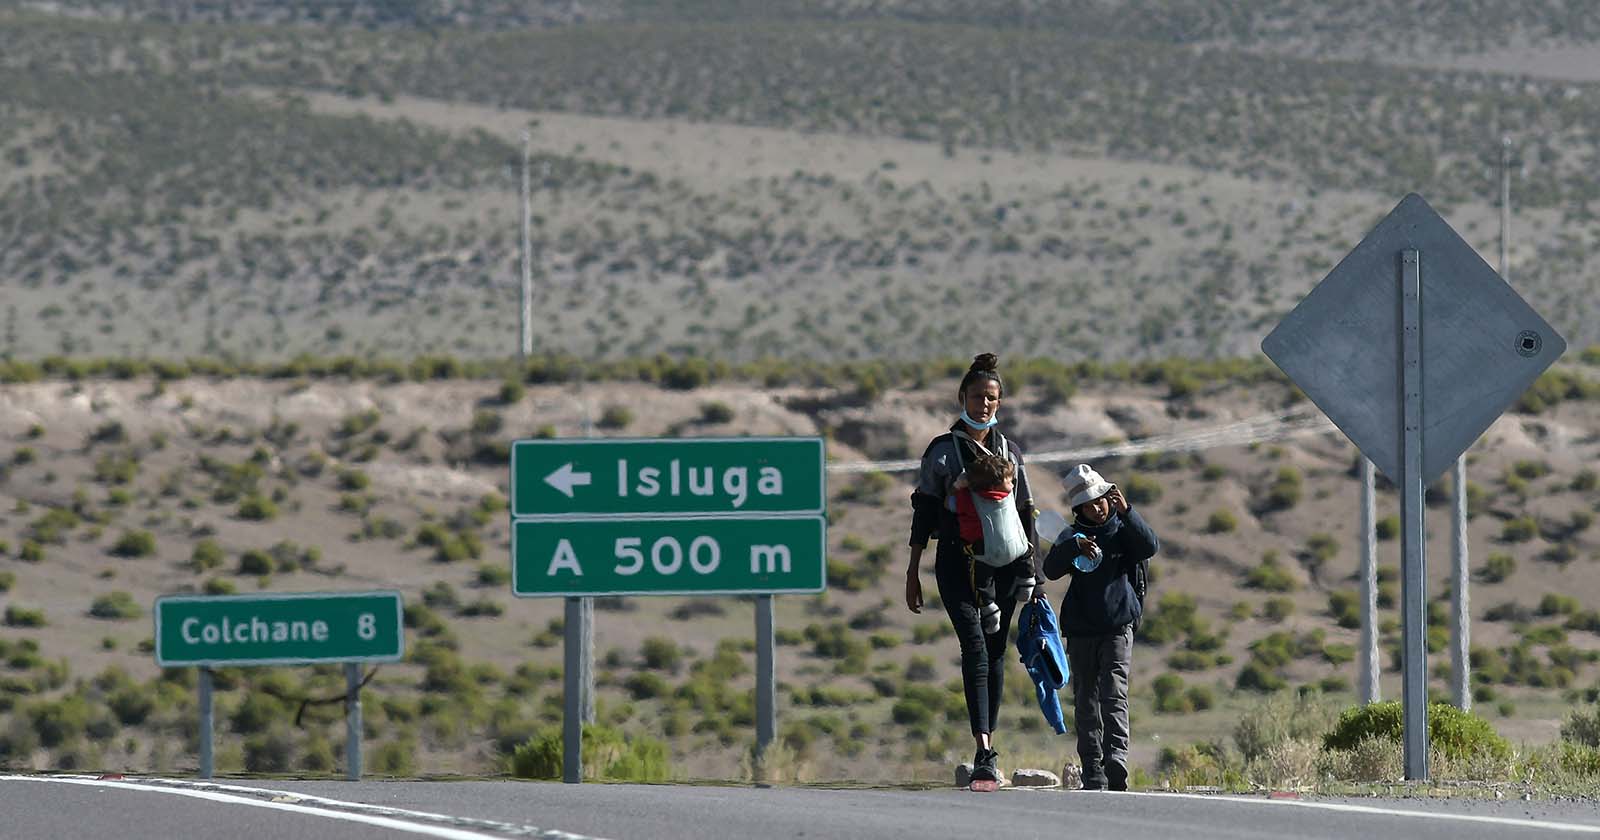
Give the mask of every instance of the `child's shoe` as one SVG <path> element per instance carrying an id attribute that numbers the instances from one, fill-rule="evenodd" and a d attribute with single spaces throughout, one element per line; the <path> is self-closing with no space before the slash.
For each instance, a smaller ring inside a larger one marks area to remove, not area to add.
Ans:
<path id="1" fill-rule="evenodd" d="M 1028 602 L 1032 598 L 1032 594 L 1037 584 L 1036 578 L 1030 573 L 1023 577 L 1016 578 L 1012 592 L 1014 601 L 1020 604 Z"/>
<path id="2" fill-rule="evenodd" d="M 981 614 L 983 630 L 986 635 L 995 634 L 1000 630 L 1000 609 L 994 601 L 987 601 L 982 605 Z"/>

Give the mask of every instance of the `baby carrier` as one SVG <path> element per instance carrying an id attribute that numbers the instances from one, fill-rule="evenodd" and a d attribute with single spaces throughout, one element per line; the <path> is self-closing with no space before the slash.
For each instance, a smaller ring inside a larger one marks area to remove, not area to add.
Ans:
<path id="1" fill-rule="evenodd" d="M 1026 554 L 1031 546 L 1016 509 L 1015 490 L 1002 499 L 990 499 L 978 492 L 968 489 L 980 520 L 983 534 L 983 551 L 972 555 L 979 561 L 996 568 L 1005 566 Z M 999 441 L 998 452 L 992 453 L 980 443 L 959 430 L 952 435 L 968 442 L 981 451 L 1009 459 L 1009 449 L 1005 438 L 996 434 Z M 954 446 L 960 476 L 966 469 L 959 439 Z"/>

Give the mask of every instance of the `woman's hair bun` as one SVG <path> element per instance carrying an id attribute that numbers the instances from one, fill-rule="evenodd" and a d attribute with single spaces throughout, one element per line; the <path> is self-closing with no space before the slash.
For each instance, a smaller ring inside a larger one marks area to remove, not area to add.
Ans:
<path id="1" fill-rule="evenodd" d="M 991 371 L 997 370 L 998 366 L 998 356 L 993 353 L 983 353 L 974 357 L 972 364 L 969 370 L 974 372 Z"/>

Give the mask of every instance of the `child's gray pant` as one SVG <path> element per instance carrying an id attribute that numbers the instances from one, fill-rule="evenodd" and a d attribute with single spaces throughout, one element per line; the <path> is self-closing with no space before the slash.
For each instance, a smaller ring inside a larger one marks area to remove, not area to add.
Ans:
<path id="1" fill-rule="evenodd" d="M 1082 764 L 1083 781 L 1087 785 L 1103 785 L 1107 782 L 1106 765 L 1113 765 L 1126 774 L 1130 741 L 1129 702 L 1128 698 L 1133 629 L 1130 623 L 1111 635 L 1066 638 L 1074 696 L 1078 751 Z"/>

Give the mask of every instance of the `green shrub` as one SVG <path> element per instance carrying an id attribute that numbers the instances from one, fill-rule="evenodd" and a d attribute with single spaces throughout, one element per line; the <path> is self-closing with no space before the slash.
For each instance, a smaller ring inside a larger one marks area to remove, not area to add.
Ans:
<path id="1" fill-rule="evenodd" d="M 1587 710 L 1574 710 L 1563 723 L 1560 730 L 1561 738 L 1565 741 L 1592 748 L 1600 748 L 1600 706 L 1592 706 Z"/>
<path id="2" fill-rule="evenodd" d="M 503 405 L 511 405 L 521 401 L 526 394 L 526 389 L 522 382 L 516 379 L 508 379 L 502 382 L 497 395 L 499 403 Z"/>
<path id="3" fill-rule="evenodd" d="M 143 612 L 141 607 L 129 593 L 119 590 L 94 598 L 89 611 L 90 615 L 96 618 L 115 620 L 130 620 L 142 617 Z"/>
<path id="4" fill-rule="evenodd" d="M 1268 489 L 1264 502 L 1264 507 L 1267 512 L 1286 510 L 1294 507 L 1301 501 L 1303 490 L 1303 480 L 1300 472 L 1292 467 L 1283 467 L 1278 472 Z"/>
<path id="5" fill-rule="evenodd" d="M 478 567 L 476 579 L 478 585 L 486 587 L 498 587 L 508 584 L 510 580 L 510 571 L 505 565 L 489 563 L 485 563 Z"/>
<path id="6" fill-rule="evenodd" d="M 1492 584 L 1502 582 L 1508 578 L 1516 571 L 1516 561 L 1510 554 L 1502 553 L 1492 553 L 1486 559 L 1484 565 L 1478 569 L 1479 579 L 1483 582 Z"/>
<path id="7" fill-rule="evenodd" d="M 1287 686 L 1286 680 L 1259 662 L 1251 661 L 1242 668 L 1236 679 L 1236 689 L 1267 693 L 1279 691 Z"/>
<path id="8" fill-rule="evenodd" d="M 651 672 L 640 672 L 630 676 L 623 682 L 623 686 L 634 700 L 640 700 L 657 698 L 667 696 L 671 691 L 671 686 L 658 674 Z"/>
<path id="9" fill-rule="evenodd" d="M 1392 540 L 1397 537 L 1400 525 L 1398 516 L 1391 515 L 1378 520 L 1375 524 L 1374 528 L 1377 539 L 1381 541 L 1387 541 Z"/>
<path id="10" fill-rule="evenodd" d="M 244 743 L 244 767 L 246 771 L 258 773 L 281 773 L 292 769 L 293 747 L 293 739 L 286 731 L 274 730 L 247 738 Z"/>
<path id="11" fill-rule="evenodd" d="M 1546 476 L 1552 472 L 1552 467 L 1545 461 L 1517 460 L 1512 467 L 1512 472 L 1519 477 L 1529 481 L 1537 480 Z"/>
<path id="12" fill-rule="evenodd" d="M 1156 644 L 1165 644 L 1193 631 L 1196 625 L 1197 606 L 1193 596 L 1182 592 L 1168 592 L 1162 596 L 1155 609 L 1141 623 L 1139 639 Z"/>
<path id="13" fill-rule="evenodd" d="M 370 485 L 370 479 L 365 472 L 355 469 L 340 469 L 338 473 L 337 483 L 340 490 L 347 492 L 357 492 L 367 489 Z"/>
<path id="14" fill-rule="evenodd" d="M 259 576 L 272 574 L 275 570 L 275 563 L 272 557 L 268 552 L 257 549 L 249 549 L 242 553 L 239 559 L 237 574 L 244 575 Z"/>
<path id="15" fill-rule="evenodd" d="M 233 582 L 227 579 L 215 577 L 207 580 L 203 587 L 204 594 L 211 595 L 229 595 L 237 593 L 237 589 Z"/>
<path id="16" fill-rule="evenodd" d="M 1512 543 L 1519 543 L 1529 541 L 1538 535 L 1538 524 L 1530 515 L 1507 520 L 1502 527 L 1501 541 Z"/>
<path id="17" fill-rule="evenodd" d="M 155 708 L 155 692 L 141 689 L 131 684 L 119 689 L 108 698 L 107 703 L 108 707 L 120 723 L 126 726 L 140 726 Z"/>
<path id="18" fill-rule="evenodd" d="M 1356 653 L 1353 645 L 1338 643 L 1329 643 L 1323 649 L 1323 658 L 1332 665 L 1339 666 L 1346 664 L 1354 660 Z"/>
<path id="19" fill-rule="evenodd" d="M 612 405 L 604 408 L 598 422 L 600 428 L 608 430 L 623 430 L 634 421 L 634 413 L 629 409 L 622 406 Z"/>
<path id="20" fill-rule="evenodd" d="M 242 499 L 237 509 L 237 516 L 242 519 L 253 521 L 267 521 L 276 517 L 278 512 L 276 504 L 270 499 L 259 495 L 249 495 Z"/>
<path id="21" fill-rule="evenodd" d="M 1163 489 L 1159 481 L 1136 474 L 1131 476 L 1125 481 L 1123 489 L 1129 502 L 1136 505 L 1149 505 L 1158 502 L 1163 494 Z"/>
<path id="22" fill-rule="evenodd" d="M 718 401 L 701 404 L 701 423 L 712 424 L 719 424 L 731 422 L 735 417 L 735 412 L 728 404 Z"/>
<path id="23" fill-rule="evenodd" d="M 1279 691 L 1272 696 L 1253 704 L 1241 716 L 1233 731 L 1234 742 L 1247 762 L 1263 757 L 1276 745 L 1292 741 L 1312 741 L 1326 732 L 1332 720 L 1330 711 L 1313 692 L 1289 692 Z"/>
<path id="24" fill-rule="evenodd" d="M 417 744 L 410 738 L 403 737 L 383 742 L 372 754 L 369 765 L 373 773 L 385 776 L 403 778 L 415 776 L 416 772 L 415 759 Z"/>
<path id="25" fill-rule="evenodd" d="M 1167 673 L 1157 676 L 1151 684 L 1155 694 L 1155 709 L 1156 713 L 1175 714 L 1185 714 L 1194 711 L 1193 705 L 1186 693 L 1183 679 L 1176 674 Z"/>
<path id="26" fill-rule="evenodd" d="M 1511 757 L 1511 746 L 1488 722 L 1477 716 L 1443 703 L 1435 703 L 1428 707 L 1429 742 L 1431 747 L 1449 759 L 1462 760 L 1480 757 L 1507 760 Z M 1340 716 L 1333 729 L 1323 737 L 1324 749 L 1347 751 L 1354 749 L 1364 740 L 1380 738 L 1399 743 L 1403 730 L 1403 706 L 1395 700 L 1346 709 Z"/>
<path id="27" fill-rule="evenodd" d="M 1574 478 L 1569 486 L 1573 492 L 1592 492 L 1600 488 L 1600 473 L 1591 468 L 1583 468 Z"/>
<path id="28" fill-rule="evenodd" d="M 222 548 L 216 541 L 209 538 L 205 538 L 196 543 L 191 553 L 190 566 L 195 572 L 204 572 L 220 567 L 225 559 L 225 554 Z"/>
<path id="29" fill-rule="evenodd" d="M 13 604 L 7 606 L 4 615 L 4 624 L 11 627 L 32 628 L 44 627 L 47 623 L 43 611 L 39 609 L 24 608 Z"/>
<path id="30" fill-rule="evenodd" d="M 1234 514 L 1224 509 L 1219 509 L 1212 512 L 1208 518 L 1205 528 L 1207 534 L 1222 534 L 1231 533 L 1237 529 L 1238 523 Z"/>
<path id="31" fill-rule="evenodd" d="M 15 584 L 15 573 L 8 571 L 0 571 L 0 593 L 7 593 L 11 591 Z"/>
<path id="32" fill-rule="evenodd" d="M 1268 551 L 1263 556 L 1260 564 L 1247 573 L 1245 583 L 1246 587 L 1281 593 L 1295 591 L 1298 587 L 1298 582 L 1290 572 L 1281 565 L 1277 551 Z"/>
<path id="33" fill-rule="evenodd" d="M 1340 627 L 1348 629 L 1359 629 L 1361 622 L 1360 600 L 1358 594 L 1349 590 L 1339 590 L 1329 594 L 1329 613 Z"/>
<path id="34" fill-rule="evenodd" d="M 668 750 L 662 741 L 643 736 L 627 737 L 618 730 L 602 724 L 583 724 L 581 746 L 585 778 L 635 782 L 663 782 L 669 778 Z M 512 775 L 520 778 L 541 779 L 561 779 L 563 768 L 563 736 L 559 728 L 551 728 L 518 746 L 513 752 L 509 762 Z"/>
<path id="35" fill-rule="evenodd" d="M 1339 549 L 1339 544 L 1331 535 L 1324 533 L 1314 533 L 1307 538 L 1306 547 L 1306 552 L 1313 567 L 1318 568 L 1337 556 Z"/>
<path id="36" fill-rule="evenodd" d="M 673 640 L 662 637 L 649 637 L 642 643 L 641 654 L 645 667 L 677 674 L 680 669 L 683 661 L 683 651 Z"/>
<path id="37" fill-rule="evenodd" d="M 114 544 L 111 549 L 112 554 L 119 557 L 133 558 L 149 556 L 155 553 L 156 547 L 154 536 L 148 531 L 138 530 L 124 532 Z"/>
<path id="38" fill-rule="evenodd" d="M 311 773 L 326 773 L 332 771 L 336 766 L 337 760 L 335 756 L 333 747 L 328 739 L 319 735 L 313 735 L 306 740 L 297 769 Z"/>
<path id="39" fill-rule="evenodd" d="M 1541 600 L 1537 613 L 1542 616 L 1573 615 L 1581 611 L 1581 604 L 1575 597 L 1551 593 L 1547 593 Z"/>
<path id="40" fill-rule="evenodd" d="M 1285 597 L 1274 597 L 1266 600 L 1262 607 L 1262 616 L 1265 620 L 1276 623 L 1280 622 L 1293 615 L 1295 611 L 1295 605 L 1292 599 Z"/>

